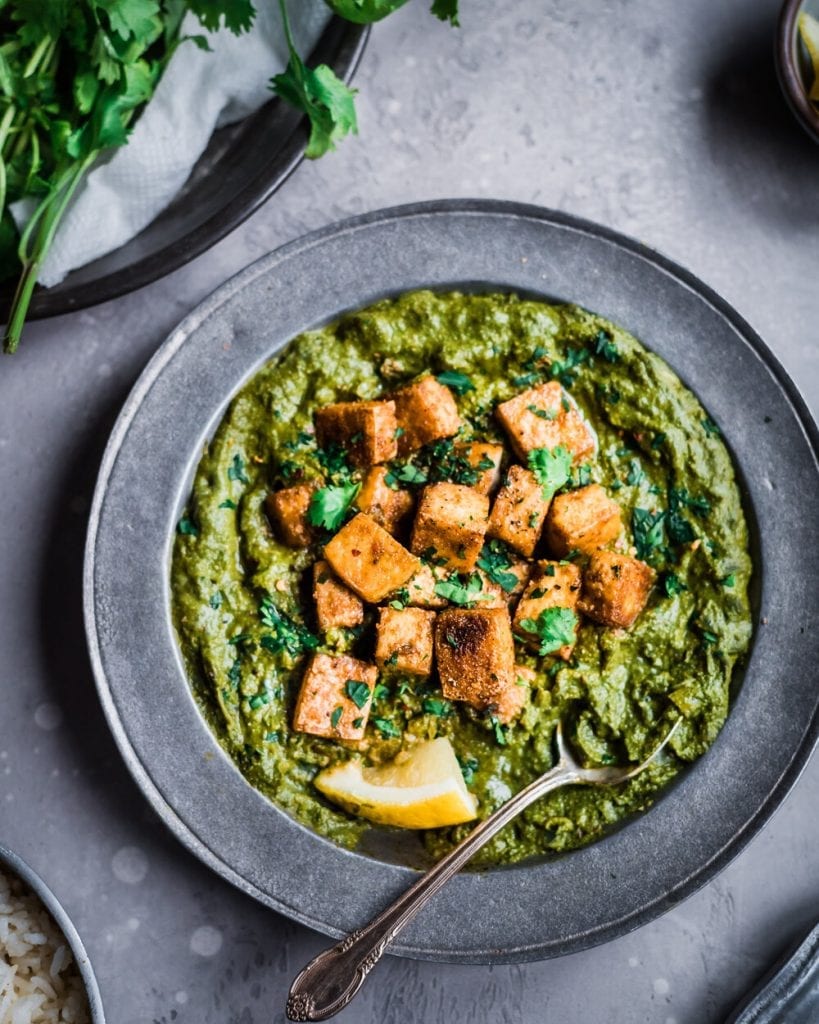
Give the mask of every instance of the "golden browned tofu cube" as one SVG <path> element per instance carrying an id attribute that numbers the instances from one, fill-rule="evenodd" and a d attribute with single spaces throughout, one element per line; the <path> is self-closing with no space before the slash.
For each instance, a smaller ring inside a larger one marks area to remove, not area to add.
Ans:
<path id="1" fill-rule="evenodd" d="M 589 554 L 616 539 L 620 534 L 622 526 L 620 506 L 606 495 L 605 489 L 596 483 L 555 496 L 552 502 L 546 522 L 546 538 L 550 553 L 558 557 L 565 557 L 571 550 Z"/>
<path id="2" fill-rule="evenodd" d="M 425 487 L 420 498 L 412 533 L 411 550 L 417 554 L 424 554 L 427 560 L 445 559 L 448 567 L 461 571 L 470 571 L 474 566 L 482 548 L 488 522 L 489 499 L 474 489 L 463 485 L 444 482 Z"/>
<path id="3" fill-rule="evenodd" d="M 388 472 L 384 466 L 376 466 L 368 471 L 355 502 L 358 509 L 370 516 L 390 533 L 394 535 L 409 518 L 414 508 L 414 500 L 410 492 L 400 489 L 394 489 L 386 483 Z"/>
<path id="4" fill-rule="evenodd" d="M 507 609 L 458 609 L 450 608 L 438 613 L 435 624 L 435 655 L 443 694 L 448 699 L 464 701 L 478 708 L 485 708 L 497 702 L 509 685 L 514 685 L 514 645 L 509 614 Z"/>
<path id="5" fill-rule="evenodd" d="M 631 627 L 645 606 L 656 575 L 647 564 L 633 557 L 601 550 L 593 553 L 583 574 L 583 586 L 580 608 L 589 617 L 602 625 L 627 629 Z"/>
<path id="6" fill-rule="evenodd" d="M 420 567 L 420 561 L 411 554 L 372 518 L 363 513 L 359 513 L 343 527 L 324 548 L 324 556 L 337 576 L 365 601 L 377 603 L 393 591 L 403 586 Z"/>
<path id="7" fill-rule="evenodd" d="M 362 468 L 390 460 L 397 455 L 397 424 L 395 404 L 390 400 L 336 403 L 316 410 L 314 417 L 317 441 L 320 446 L 338 445 L 346 454 L 351 464 Z"/>
<path id="8" fill-rule="evenodd" d="M 549 506 L 549 500 L 544 498 L 543 489 L 532 472 L 514 464 L 509 470 L 506 479 L 496 497 L 492 509 L 487 532 L 489 536 L 503 541 L 524 556 L 531 557 L 541 533 Z"/>
<path id="9" fill-rule="evenodd" d="M 381 608 L 377 631 L 375 659 L 380 668 L 388 667 L 414 675 L 427 676 L 432 672 L 433 652 L 433 625 L 436 613 L 419 608 L 408 607 L 403 609 Z"/>
<path id="10" fill-rule="evenodd" d="M 323 632 L 333 628 L 344 627 L 350 628 L 363 623 L 363 604 L 360 598 L 336 578 L 326 561 L 317 561 L 313 567 L 313 592 L 319 629 Z"/>
<path id="11" fill-rule="evenodd" d="M 511 557 L 509 565 L 499 571 L 505 574 L 504 585 L 492 578 L 485 570 L 478 566 L 476 570 L 481 578 L 482 586 L 481 591 L 483 595 L 488 595 L 489 599 L 480 600 L 480 606 L 486 608 L 501 607 L 507 607 L 518 597 L 523 593 L 531 573 L 531 563 L 524 560 Z M 514 584 L 511 579 L 505 577 L 514 577 Z"/>
<path id="12" fill-rule="evenodd" d="M 446 579 L 448 573 L 442 570 L 435 569 L 423 562 L 418 572 L 398 591 L 391 596 L 399 599 L 408 606 L 432 609 L 443 608 L 448 604 L 447 600 L 435 593 L 435 587 L 439 581 Z"/>
<path id="13" fill-rule="evenodd" d="M 432 441 L 453 436 L 460 427 L 461 423 L 454 397 L 451 391 L 432 376 L 426 376 L 392 393 L 391 397 L 394 402 L 399 429 L 398 446 L 398 455 L 405 455 Z"/>
<path id="14" fill-rule="evenodd" d="M 294 713 L 293 730 L 319 736 L 348 740 L 359 740 L 363 738 L 370 710 L 372 693 L 377 679 L 377 667 L 345 655 L 330 655 L 319 653 L 313 655 L 303 678 Z"/>
<path id="15" fill-rule="evenodd" d="M 308 513 L 311 498 L 317 487 L 316 483 L 303 483 L 268 494 L 266 501 L 267 514 L 280 538 L 290 547 L 301 548 L 309 546 L 314 538 L 314 532 L 309 522 Z"/>
<path id="16" fill-rule="evenodd" d="M 526 391 L 499 405 L 496 410 L 496 414 L 519 458 L 525 463 L 529 452 L 536 448 L 554 448 L 562 445 L 571 452 L 576 463 L 595 451 L 595 438 L 591 429 L 577 409 L 564 398 L 563 391 L 558 381 L 551 381 Z"/>
<path id="17" fill-rule="evenodd" d="M 541 639 L 521 626 L 524 620 L 537 620 L 543 611 L 549 608 L 566 608 L 576 613 L 581 592 L 582 582 L 581 572 L 578 566 L 549 561 L 541 561 L 538 565 L 516 608 L 513 624 L 516 636 L 527 641 L 533 648 L 538 649 Z M 562 646 L 556 653 L 565 660 L 569 660 L 574 647 L 573 643 Z"/>
<path id="18" fill-rule="evenodd" d="M 456 453 L 464 457 L 469 464 L 481 474 L 472 486 L 482 494 L 489 494 L 500 484 L 501 472 L 501 463 L 504 449 L 502 445 L 478 442 L 472 442 L 456 447 Z"/>
<path id="19" fill-rule="evenodd" d="M 536 673 L 527 666 L 515 665 L 512 683 L 505 688 L 495 704 L 495 715 L 499 722 L 506 724 L 510 723 L 522 710 L 529 698 L 532 686 L 536 678 Z"/>

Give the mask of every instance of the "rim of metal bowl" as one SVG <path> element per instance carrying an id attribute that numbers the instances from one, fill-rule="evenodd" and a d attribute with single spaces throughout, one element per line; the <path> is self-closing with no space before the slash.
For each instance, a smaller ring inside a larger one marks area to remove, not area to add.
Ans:
<path id="1" fill-rule="evenodd" d="M 20 856 L 4 846 L 0 844 L 0 866 L 4 866 L 19 877 L 38 896 L 64 935 L 70 947 L 82 979 L 88 999 L 92 1024 L 105 1024 L 105 1017 L 99 988 L 89 957 L 79 933 L 62 905 L 52 891 L 44 881 Z"/>
<path id="2" fill-rule="evenodd" d="M 804 0 L 785 0 L 780 11 L 775 42 L 775 59 L 777 74 L 782 91 L 793 113 L 804 129 L 815 140 L 819 144 L 819 110 L 810 102 L 800 68 L 798 49 L 799 45 L 797 20 L 804 6 Z"/>
<path id="3" fill-rule="evenodd" d="M 63 288 L 62 283 L 71 284 L 71 274 L 83 271 L 84 266 L 72 271 L 61 284 L 51 289 L 39 288 L 34 292 L 28 320 L 44 319 L 88 308 L 119 297 L 144 287 L 184 266 L 212 247 L 237 228 L 263 205 L 279 189 L 302 162 L 309 133 L 304 118 L 301 118 L 285 140 L 275 159 L 237 191 L 231 200 L 200 224 L 156 251 L 143 256 L 130 265 L 105 273 L 102 277 Z M 359 66 L 369 35 L 370 27 L 353 24 L 336 17 L 331 20 L 313 50 L 311 58 L 331 63 L 339 76 L 347 83 L 351 82 Z M 271 104 L 267 104 L 250 117 L 257 117 Z M 273 104 L 282 102 L 272 99 Z"/>

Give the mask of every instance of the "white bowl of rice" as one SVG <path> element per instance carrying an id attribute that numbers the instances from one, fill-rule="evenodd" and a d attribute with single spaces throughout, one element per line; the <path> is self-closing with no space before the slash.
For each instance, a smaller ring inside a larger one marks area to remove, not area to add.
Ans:
<path id="1" fill-rule="evenodd" d="M 0 1024 L 105 1024 L 98 987 L 91 966 L 79 935 L 56 898 L 41 879 L 15 854 L 0 845 Z"/>

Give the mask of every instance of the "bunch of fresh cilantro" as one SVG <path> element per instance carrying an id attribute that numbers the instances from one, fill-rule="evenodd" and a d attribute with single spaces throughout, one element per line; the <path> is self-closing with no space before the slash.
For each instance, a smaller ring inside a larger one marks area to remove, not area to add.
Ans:
<path id="1" fill-rule="evenodd" d="M 126 143 L 135 118 L 153 94 L 163 69 L 178 45 L 195 45 L 209 49 L 205 35 L 181 36 L 180 27 L 185 14 L 192 11 L 206 30 L 224 27 L 239 35 L 250 30 L 256 13 L 251 0 L 0 0 L 0 279 L 19 278 L 4 336 L 4 351 L 16 351 L 38 275 L 71 197 L 89 168 L 103 152 Z M 273 92 L 309 117 L 310 137 L 305 155 L 316 159 L 332 149 L 337 141 L 357 129 L 353 92 L 325 64 L 311 69 L 304 63 L 293 43 L 285 0 L 278 0 L 290 56 L 286 70 L 270 80 Z M 359 25 L 377 21 L 401 7 L 408 0 L 324 0 L 336 14 Z M 33 202 L 33 213 L 19 234 L 8 207 L 21 198 Z M 458 0 L 433 0 L 431 10 L 437 17 L 457 25 Z"/>

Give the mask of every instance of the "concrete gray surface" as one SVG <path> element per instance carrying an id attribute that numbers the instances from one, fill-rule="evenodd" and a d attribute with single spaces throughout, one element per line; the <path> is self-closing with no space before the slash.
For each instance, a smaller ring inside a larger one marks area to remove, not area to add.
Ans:
<path id="1" fill-rule="evenodd" d="M 416 0 L 375 30 L 358 78 L 361 136 L 319 163 L 303 166 L 266 208 L 207 255 L 148 289 L 91 311 L 31 327 L 19 355 L 0 361 L 0 679 L 0 839 L 25 857 L 64 901 L 90 950 L 111 1024 L 178 1021 L 182 1024 L 262 1024 L 283 1020 L 284 997 L 292 975 L 325 941 L 263 909 L 214 877 L 170 838 L 152 816 L 119 760 L 100 712 L 85 651 L 80 610 L 82 549 L 89 501 L 106 436 L 129 388 L 166 332 L 211 289 L 254 258 L 303 232 L 348 214 L 409 200 L 472 195 L 517 199 L 565 209 L 635 235 L 678 260 L 722 293 L 769 342 L 817 414 L 819 394 L 819 149 L 802 135 L 777 92 L 770 59 L 777 0 L 686 0 L 462 0 L 464 26 L 457 33 L 427 17 L 423 0 Z M 815 758 L 771 824 L 721 876 L 670 914 L 615 942 L 565 959 L 521 967 L 469 968 L 386 960 L 342 1021 L 380 1024 L 478 1021 L 571 1024 L 717 1024 L 789 941 L 819 917 L 819 762 Z"/>

